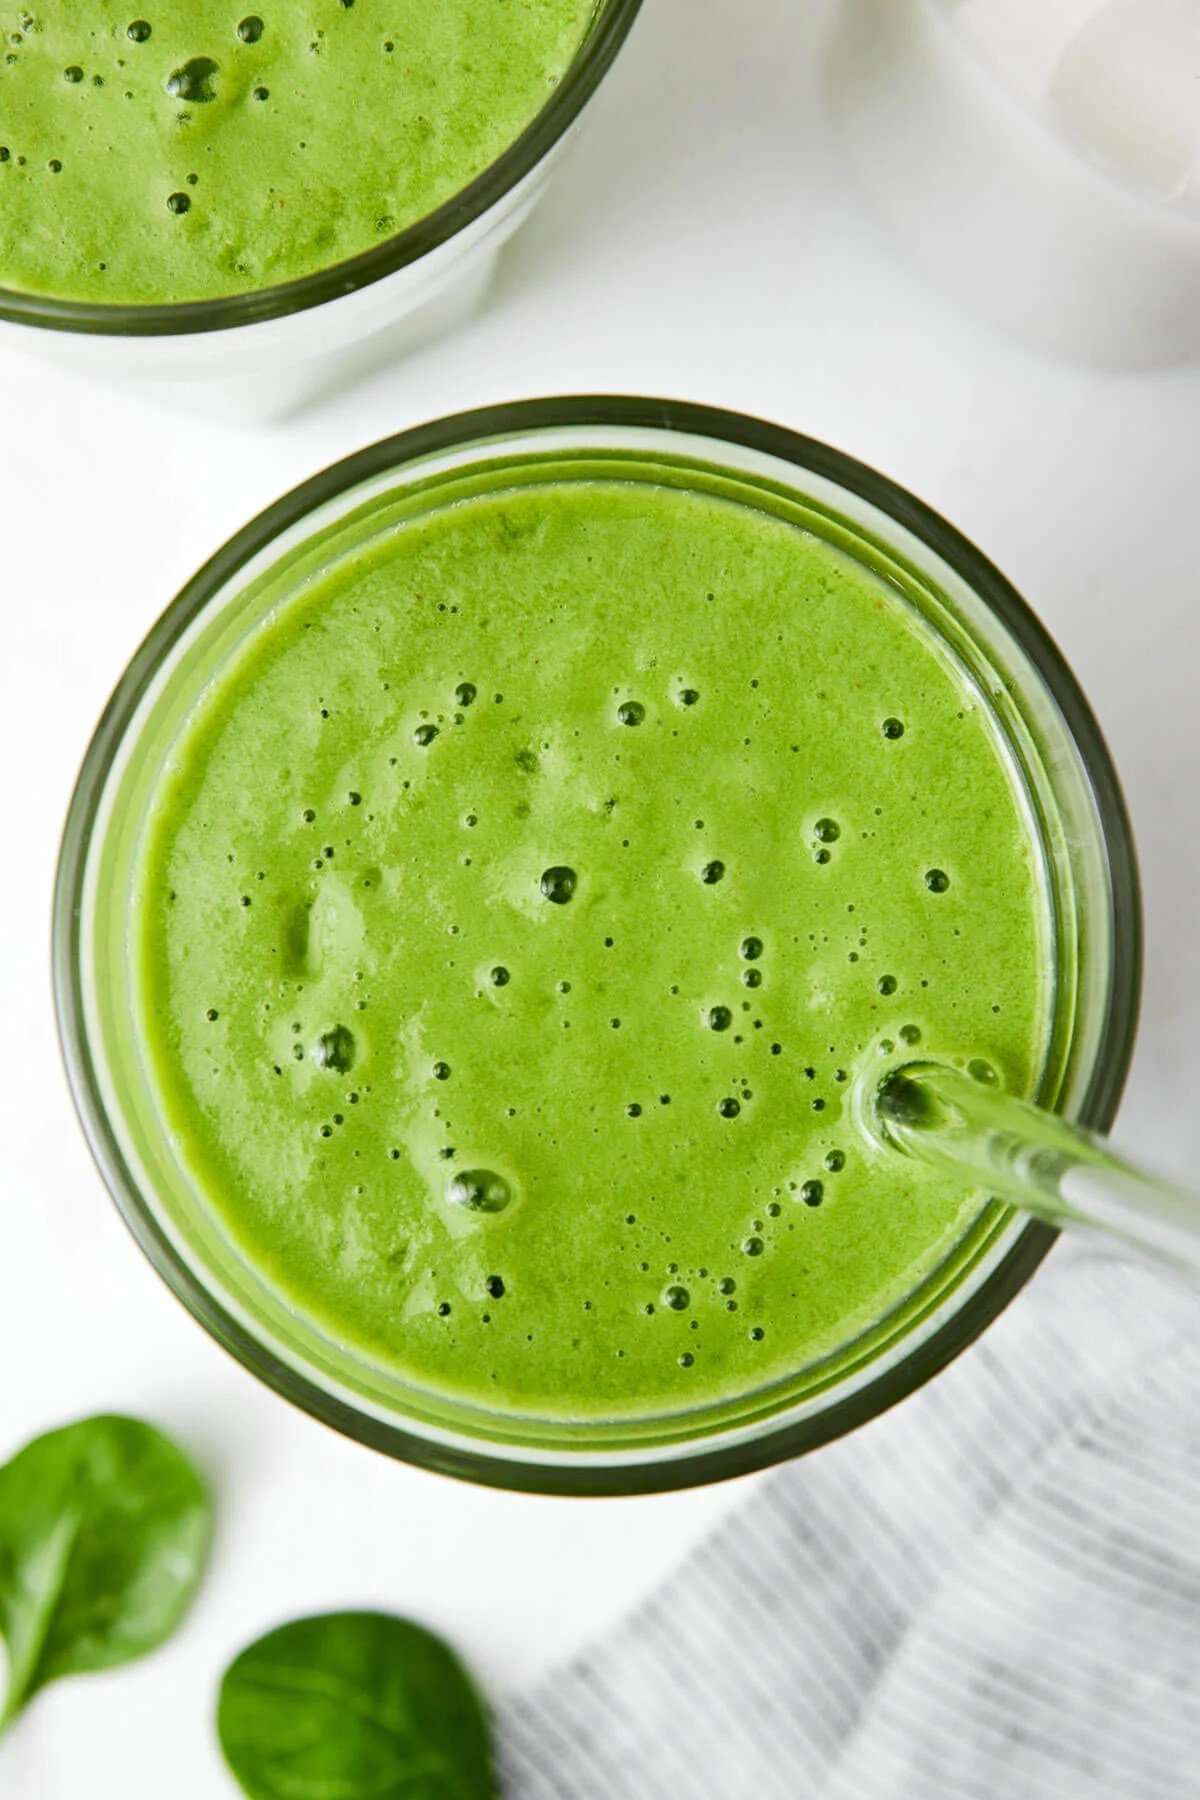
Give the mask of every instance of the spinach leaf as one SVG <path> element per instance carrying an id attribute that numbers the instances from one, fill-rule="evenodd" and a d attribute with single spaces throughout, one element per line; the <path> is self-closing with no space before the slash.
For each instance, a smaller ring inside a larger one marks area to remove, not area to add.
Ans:
<path id="1" fill-rule="evenodd" d="M 0 1470 L 0 1635 L 7 1653 L 7 1688 L 0 1703 L 0 1733 L 38 1690 L 62 1676 L 117 1666 L 157 1647 L 182 1620 L 202 1573 L 210 1536 L 210 1502 L 203 1482 L 183 1453 L 151 1426 L 130 1418 L 103 1416 L 72 1424 L 33 1440 Z"/>
<path id="2" fill-rule="evenodd" d="M 411 1622 L 380 1613 L 346 1612 L 304 1618 L 272 1631 L 242 1652 L 225 1673 L 218 1702 L 218 1732 L 225 1757 L 249 1800 L 494 1800 L 489 1731 L 481 1700 L 458 1658 L 442 1640 Z"/>

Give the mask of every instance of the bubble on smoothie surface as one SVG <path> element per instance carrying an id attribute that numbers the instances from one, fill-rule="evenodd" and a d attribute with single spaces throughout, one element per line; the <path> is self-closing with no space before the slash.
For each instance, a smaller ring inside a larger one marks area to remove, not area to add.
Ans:
<path id="1" fill-rule="evenodd" d="M 126 34 L 129 39 L 136 43 L 144 43 L 152 36 L 152 27 L 150 23 L 142 18 L 129 23 Z"/>
<path id="2" fill-rule="evenodd" d="M 475 685 L 467 680 L 457 686 L 455 690 L 455 700 L 459 706 L 465 708 L 473 704 L 477 696 L 477 690 Z"/>
<path id="3" fill-rule="evenodd" d="M 415 728 L 412 735 L 414 743 L 419 747 L 424 748 L 429 746 L 438 736 L 438 727 L 430 723 L 422 723 Z"/>
<path id="4" fill-rule="evenodd" d="M 645 706 L 635 700 L 627 700 L 620 705 L 617 710 L 617 715 L 621 724 L 632 727 L 640 725 L 645 720 Z"/>
<path id="5" fill-rule="evenodd" d="M 743 960 L 752 961 L 759 959 L 763 953 L 763 945 L 762 940 L 755 936 L 747 936 L 742 941 L 739 947 L 739 955 Z"/>
<path id="6" fill-rule="evenodd" d="M 725 864 L 719 860 L 713 860 L 704 865 L 701 871 L 701 881 L 707 885 L 716 885 L 722 880 L 725 874 Z"/>
<path id="7" fill-rule="evenodd" d="M 173 71 L 167 78 L 165 84 L 167 93 L 173 98 L 188 104 L 208 104 L 217 98 L 216 79 L 219 73 L 219 65 L 210 57 L 198 56 L 190 59 Z"/>
<path id="8" fill-rule="evenodd" d="M 974 1058 L 969 1061 L 967 1067 L 967 1073 L 973 1079 L 983 1085 L 994 1086 L 999 1084 L 999 1074 L 992 1064 L 981 1058 Z"/>
<path id="9" fill-rule="evenodd" d="M 504 1211 L 511 1203 L 513 1196 L 510 1184 L 503 1175 L 489 1169 L 472 1169 L 456 1172 L 447 1184 L 446 1197 L 450 1204 L 469 1212 L 495 1215 Z"/>
<path id="10" fill-rule="evenodd" d="M 882 723 L 881 729 L 883 737 L 890 741 L 898 740 L 904 735 L 905 729 L 904 723 L 896 717 L 888 717 Z"/>
<path id="11" fill-rule="evenodd" d="M 262 37 L 265 29 L 262 18 L 256 15 L 248 15 L 239 22 L 236 28 L 237 37 L 244 43 L 249 44 L 257 43 Z"/>
<path id="12" fill-rule="evenodd" d="M 671 1284 L 662 1293 L 662 1303 L 669 1309 L 675 1311 L 683 1311 L 687 1309 L 690 1303 L 690 1294 L 687 1288 L 679 1284 Z"/>
<path id="13" fill-rule="evenodd" d="M 924 878 L 926 887 L 933 893 L 941 894 L 947 891 L 951 885 L 950 878 L 946 872 L 938 868 L 934 868 L 927 871 Z"/>
<path id="14" fill-rule="evenodd" d="M 823 1183 L 818 1179 L 810 1179 L 803 1183 L 800 1190 L 800 1197 L 805 1205 L 814 1208 L 822 1203 L 824 1196 L 824 1190 Z"/>
<path id="15" fill-rule="evenodd" d="M 319 1067 L 341 1073 L 349 1072 L 355 1062 L 357 1046 L 353 1032 L 345 1025 L 337 1024 L 319 1036 L 313 1048 L 313 1059 Z"/>
<path id="16" fill-rule="evenodd" d="M 718 1032 L 723 1032 L 729 1029 L 732 1022 L 732 1014 L 730 1009 L 723 1005 L 717 1005 L 708 1009 L 705 1021 L 709 1029 Z"/>
<path id="17" fill-rule="evenodd" d="M 832 843 L 838 840 L 841 834 L 841 828 L 838 822 L 827 816 L 817 820 L 814 826 L 814 835 L 818 841 L 824 844 Z"/>
<path id="18" fill-rule="evenodd" d="M 575 870 L 565 865 L 556 865 L 544 870 L 540 880 L 540 892 L 551 903 L 559 906 L 567 904 L 571 899 L 577 886 L 577 876 Z"/>

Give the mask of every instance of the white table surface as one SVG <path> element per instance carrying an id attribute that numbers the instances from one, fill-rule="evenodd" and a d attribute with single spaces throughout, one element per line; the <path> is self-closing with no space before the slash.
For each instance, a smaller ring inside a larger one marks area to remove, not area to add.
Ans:
<path id="1" fill-rule="evenodd" d="M 23 1800 L 215 1800 L 232 1792 L 210 1729 L 214 1684 L 231 1653 L 274 1622 L 311 1609 L 368 1603 L 410 1613 L 449 1634 L 497 1696 L 519 1691 L 623 1612 L 739 1496 L 745 1484 L 639 1501 L 561 1502 L 480 1491 L 389 1463 L 292 1412 L 226 1357 L 176 1305 L 125 1233 L 88 1158 L 59 1069 L 48 973 L 48 916 L 58 833 L 71 784 L 97 714 L 136 643 L 185 577 L 239 524 L 293 483 L 364 443 L 429 417 L 499 399 L 568 391 L 654 392 L 752 411 L 829 440 L 899 479 L 963 527 L 1024 591 L 1071 659 L 1109 735 L 1137 825 L 1149 913 L 1145 1021 L 1120 1129 L 1125 1141 L 1187 1176 L 1200 1141 L 1200 576 L 1200 368 L 1128 375 L 1057 364 L 965 318 L 905 267 L 845 183 L 822 112 L 819 46 L 829 7 L 818 0 L 651 0 L 557 184 L 505 260 L 485 316 L 465 331 L 286 425 L 248 428 L 165 408 L 148 396 L 108 390 L 0 350 L 0 786 L 4 872 L 0 887 L 0 1457 L 48 1426 L 98 1410 L 128 1410 L 160 1421 L 190 1446 L 212 1475 L 221 1508 L 213 1568 L 186 1628 L 162 1654 L 120 1673 L 65 1683 L 41 1697 L 0 1750 L 0 1791 Z"/>

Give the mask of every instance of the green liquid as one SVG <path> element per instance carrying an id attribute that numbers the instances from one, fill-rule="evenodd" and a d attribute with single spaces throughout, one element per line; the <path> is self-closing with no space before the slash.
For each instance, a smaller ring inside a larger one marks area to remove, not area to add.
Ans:
<path id="1" fill-rule="evenodd" d="M 1035 1082 L 1048 1027 L 1045 912 L 1034 841 L 990 714 L 908 601 L 864 563 L 780 518 L 708 493 L 641 480 L 561 479 L 562 470 L 415 516 L 349 551 L 262 624 L 218 679 L 179 740 L 145 833 L 134 921 L 146 1063 L 176 1143 L 204 1199 L 269 1286 L 332 1337 L 425 1389 L 519 1412 L 588 1419 L 636 1416 L 741 1394 L 830 1356 L 904 1303 L 965 1237 L 981 1201 L 915 1169 L 902 1172 L 860 1141 L 847 1102 L 855 1073 L 918 1038 L 924 1055 L 985 1056 L 1015 1091 Z"/>
<path id="2" fill-rule="evenodd" d="M 416 0 L 383 9 L 368 0 L 324 0 L 314 7 L 291 0 L 147 0 L 144 6 L 93 0 L 85 7 L 32 0 L 29 7 L 0 6 L 0 287 L 85 303 L 146 303 L 208 300 L 292 281 L 354 257 L 430 214 L 488 168 L 536 118 L 573 62 L 596 11 L 592 0 Z"/>

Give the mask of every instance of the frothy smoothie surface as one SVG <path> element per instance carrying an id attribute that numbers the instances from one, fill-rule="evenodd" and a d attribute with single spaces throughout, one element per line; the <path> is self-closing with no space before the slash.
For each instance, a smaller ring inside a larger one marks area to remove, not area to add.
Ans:
<path id="1" fill-rule="evenodd" d="M 68 300 L 108 303 L 180 302 L 228 296 L 289 281 L 341 263 L 427 216 L 489 167 L 535 119 L 576 57 L 596 10 L 595 0 L 309 0 L 157 0 L 144 6 L 35 0 L 27 7 L 0 7 L 0 287 Z"/>
<path id="2" fill-rule="evenodd" d="M 180 737 L 146 827 L 133 929 L 147 1067 L 179 1149 L 206 1204 L 269 1284 L 332 1338 L 426 1389 L 517 1411 L 596 1419 L 678 1408 L 750 1390 L 830 1355 L 906 1300 L 963 1238 L 981 1200 L 876 1159 L 857 1137 L 847 1099 L 855 1071 L 893 1049 L 982 1057 L 1018 1092 L 1036 1079 L 1050 1011 L 1039 859 L 989 713 L 899 589 L 822 537 L 697 485 L 532 469 L 501 486 L 364 535 L 266 619 L 225 669 Z"/>

